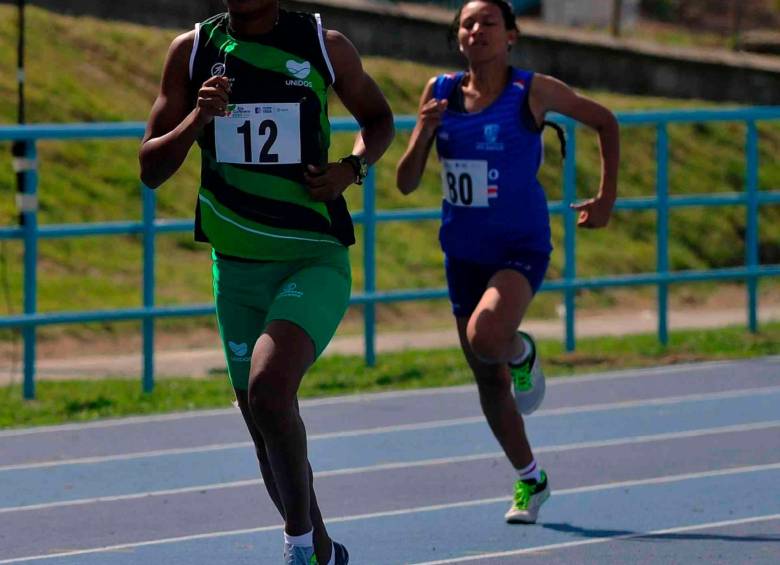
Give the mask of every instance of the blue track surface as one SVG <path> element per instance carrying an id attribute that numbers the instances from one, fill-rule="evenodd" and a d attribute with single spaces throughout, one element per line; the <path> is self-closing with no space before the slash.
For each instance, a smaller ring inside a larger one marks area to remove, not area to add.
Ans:
<path id="1" fill-rule="evenodd" d="M 526 420 L 535 453 L 548 472 L 554 492 L 535 526 L 509 526 L 503 523 L 514 474 L 481 417 L 474 387 L 376 395 L 302 403 L 318 497 L 332 535 L 350 548 L 353 564 L 647 562 L 780 563 L 780 358 L 742 362 L 683 366 L 550 381 L 544 409 Z M 191 565 L 281 563 L 281 521 L 264 491 L 240 415 L 235 409 L 123 420 L 84 425 L 0 432 L 0 563 Z"/>

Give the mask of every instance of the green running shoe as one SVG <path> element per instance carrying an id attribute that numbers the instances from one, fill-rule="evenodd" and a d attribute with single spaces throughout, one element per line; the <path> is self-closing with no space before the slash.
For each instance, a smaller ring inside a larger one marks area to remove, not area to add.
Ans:
<path id="1" fill-rule="evenodd" d="M 509 368 L 513 383 L 515 400 L 518 411 L 522 414 L 528 415 L 534 412 L 541 404 L 544 398 L 546 390 L 544 375 L 541 368 L 535 343 L 531 335 L 518 330 L 519 335 L 531 345 L 532 351 L 521 364 L 517 365 L 510 363 Z"/>
<path id="2" fill-rule="evenodd" d="M 536 522 L 539 510 L 542 505 L 550 496 L 550 490 L 546 473 L 545 471 L 541 471 L 541 477 L 540 481 L 530 480 L 518 480 L 515 485 L 515 490 L 513 504 L 505 515 L 506 523 L 515 524 L 532 524 Z"/>

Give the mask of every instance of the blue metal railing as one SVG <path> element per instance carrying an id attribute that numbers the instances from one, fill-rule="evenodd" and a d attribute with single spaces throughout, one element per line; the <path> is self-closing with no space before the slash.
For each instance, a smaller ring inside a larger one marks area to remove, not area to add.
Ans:
<path id="1" fill-rule="evenodd" d="M 759 265 L 759 209 L 762 204 L 780 204 L 780 190 L 758 190 L 758 121 L 780 119 L 780 107 L 758 107 L 732 110 L 695 110 L 625 113 L 617 115 L 621 125 L 648 125 L 656 127 L 656 196 L 618 199 L 615 210 L 654 210 L 657 215 L 657 272 L 581 279 L 576 275 L 576 214 L 568 205 L 576 201 L 576 152 L 577 124 L 561 115 L 551 118 L 566 128 L 570 156 L 564 163 L 563 200 L 550 203 L 550 213 L 563 216 L 565 258 L 562 279 L 545 282 L 542 290 L 560 292 L 564 295 L 566 349 L 572 351 L 575 347 L 576 291 L 583 289 L 654 285 L 658 288 L 658 334 L 660 343 L 668 342 L 668 287 L 671 283 L 728 280 L 745 280 L 747 284 L 747 323 L 751 331 L 757 331 L 758 283 L 759 278 L 780 275 L 780 265 Z M 24 341 L 24 397 L 34 399 L 36 330 L 37 326 L 104 321 L 141 320 L 143 336 L 143 389 L 150 392 L 154 384 L 154 322 L 156 318 L 204 315 L 214 313 L 214 304 L 194 304 L 182 306 L 156 306 L 154 297 L 155 281 L 154 261 L 156 234 L 193 230 L 193 220 L 156 219 L 156 200 L 154 191 L 142 187 L 143 213 L 141 221 L 129 221 L 37 226 L 37 141 L 100 138 L 139 138 L 145 129 L 142 123 L 39 125 L 0 127 L 0 141 L 26 141 L 26 158 L 15 163 L 24 173 L 24 195 L 19 199 L 23 221 L 20 227 L 0 227 L 0 240 L 22 240 L 24 244 L 24 314 L 0 317 L 0 328 L 21 328 Z M 37 247 L 39 239 L 43 239 L 138 233 L 143 239 L 142 307 L 99 311 L 37 313 Z M 668 125 L 674 123 L 720 122 L 742 122 L 746 124 L 745 192 L 670 196 L 668 172 L 669 152 Z M 669 211 L 676 208 L 742 205 L 746 207 L 745 266 L 738 268 L 669 272 Z M 363 210 L 353 214 L 353 220 L 364 225 L 364 290 L 352 298 L 352 303 L 364 306 L 365 359 L 368 365 L 375 364 L 375 307 L 377 303 L 395 302 L 447 297 L 446 288 L 376 291 L 376 225 L 381 222 L 413 221 L 439 218 L 439 209 L 376 210 L 375 176 L 372 168 L 365 184 Z M 356 132 L 356 125 L 350 119 L 333 119 L 333 132 Z M 409 131 L 414 125 L 415 117 L 398 117 L 396 129 Z"/>

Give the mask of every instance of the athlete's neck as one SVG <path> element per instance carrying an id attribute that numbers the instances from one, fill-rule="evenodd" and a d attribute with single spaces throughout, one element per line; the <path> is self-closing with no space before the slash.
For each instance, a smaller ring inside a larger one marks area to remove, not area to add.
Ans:
<path id="1" fill-rule="evenodd" d="M 476 65 L 470 65 L 468 73 L 463 83 L 464 89 L 478 94 L 482 98 L 490 98 L 496 96 L 503 91 L 506 86 L 508 73 L 507 68 L 507 61 L 502 59 L 483 63 Z"/>
<path id="2" fill-rule="evenodd" d="M 277 23 L 279 15 L 279 6 L 276 1 L 253 12 L 236 14 L 232 13 L 229 14 L 229 27 L 231 32 L 238 38 L 245 37 L 250 37 L 269 33 Z"/>

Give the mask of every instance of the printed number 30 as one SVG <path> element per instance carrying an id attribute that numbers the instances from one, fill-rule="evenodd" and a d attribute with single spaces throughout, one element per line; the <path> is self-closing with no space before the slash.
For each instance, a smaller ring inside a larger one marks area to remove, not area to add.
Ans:
<path id="1" fill-rule="evenodd" d="M 447 184 L 451 203 L 456 205 L 460 202 L 461 205 L 469 206 L 473 200 L 473 182 L 471 176 L 467 173 L 463 173 L 456 177 L 452 172 L 447 172 Z"/>
<path id="2" fill-rule="evenodd" d="M 265 120 L 260 123 L 258 134 L 262 137 L 268 134 L 267 138 L 261 149 L 259 159 L 259 163 L 276 163 L 280 160 L 278 154 L 269 152 L 278 136 L 278 125 L 272 120 Z M 248 119 L 243 125 L 237 128 L 237 132 L 243 136 L 244 140 L 244 159 L 247 164 L 253 162 L 252 155 L 252 140 L 251 123 Z"/>

